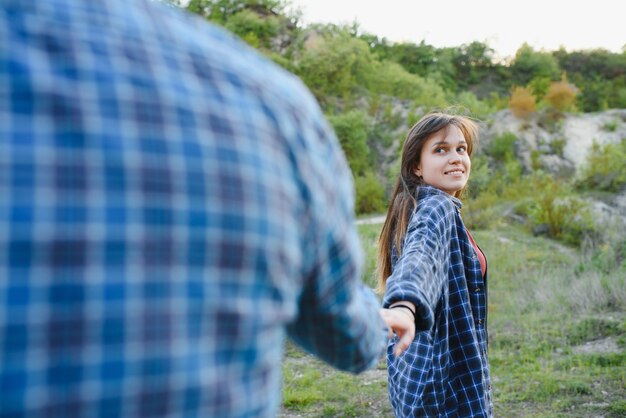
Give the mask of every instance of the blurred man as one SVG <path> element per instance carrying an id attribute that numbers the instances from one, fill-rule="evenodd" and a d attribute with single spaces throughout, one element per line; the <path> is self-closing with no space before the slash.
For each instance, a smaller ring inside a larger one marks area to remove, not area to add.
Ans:
<path id="1" fill-rule="evenodd" d="M 387 334 L 375 297 L 359 283 L 361 256 L 353 222 L 353 189 L 345 159 L 315 101 L 299 81 L 224 32 L 192 16 L 143 0 L 17 0 L 0 2 L 0 324 L 0 417 L 126 417 L 137 416 L 270 417 L 279 410 L 283 341 L 286 333 L 305 348 L 339 369 L 358 372 L 376 364 L 385 347 Z"/>

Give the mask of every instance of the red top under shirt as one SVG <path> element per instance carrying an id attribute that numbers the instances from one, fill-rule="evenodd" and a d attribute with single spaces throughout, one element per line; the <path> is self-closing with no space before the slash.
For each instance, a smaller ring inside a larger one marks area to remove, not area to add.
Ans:
<path id="1" fill-rule="evenodd" d="M 483 252 L 480 249 L 474 240 L 472 236 L 469 231 L 469 230 L 466 229 L 467 234 L 474 249 L 478 257 L 480 264 L 483 278 L 485 277 L 486 269 L 486 259 Z"/>

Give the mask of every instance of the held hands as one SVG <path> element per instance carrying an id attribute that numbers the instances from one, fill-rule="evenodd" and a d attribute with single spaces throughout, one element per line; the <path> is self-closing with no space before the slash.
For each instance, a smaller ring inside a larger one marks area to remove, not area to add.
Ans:
<path id="1" fill-rule="evenodd" d="M 380 311 L 381 315 L 389 328 L 389 338 L 392 338 L 394 333 L 398 336 L 399 339 L 395 346 L 394 355 L 398 356 L 407 349 L 415 337 L 415 305 L 409 302 L 399 302 L 394 304 L 388 309 L 381 309 Z"/>

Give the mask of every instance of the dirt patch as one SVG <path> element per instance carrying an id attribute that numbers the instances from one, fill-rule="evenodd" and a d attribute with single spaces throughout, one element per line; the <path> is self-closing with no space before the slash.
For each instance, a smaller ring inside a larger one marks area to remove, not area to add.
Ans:
<path id="1" fill-rule="evenodd" d="M 573 347 L 572 350 L 575 354 L 618 354 L 622 352 L 622 351 L 618 345 L 615 336 L 611 336 L 609 337 L 592 341 L 588 341 L 583 344 Z"/>

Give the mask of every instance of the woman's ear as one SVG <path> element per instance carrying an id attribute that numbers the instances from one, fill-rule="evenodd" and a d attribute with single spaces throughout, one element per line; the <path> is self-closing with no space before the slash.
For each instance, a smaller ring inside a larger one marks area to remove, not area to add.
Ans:
<path id="1" fill-rule="evenodd" d="M 413 169 L 414 174 L 418 177 L 421 177 L 421 170 L 419 166 L 418 166 Z"/>

